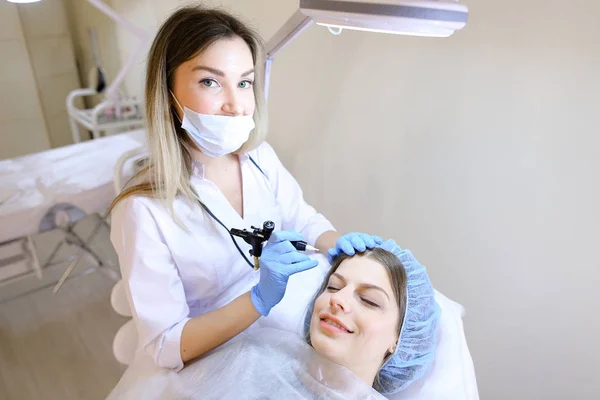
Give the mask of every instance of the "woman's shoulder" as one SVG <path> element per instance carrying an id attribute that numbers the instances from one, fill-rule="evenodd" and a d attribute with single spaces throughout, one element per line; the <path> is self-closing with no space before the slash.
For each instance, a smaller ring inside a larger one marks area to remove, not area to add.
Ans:
<path id="1" fill-rule="evenodd" d="M 137 194 L 130 194 L 120 199 L 114 207 L 115 211 L 120 210 L 127 213 L 132 212 L 138 212 L 144 210 L 151 212 L 160 204 L 159 200 L 149 195 Z"/>
<path id="2" fill-rule="evenodd" d="M 148 222 L 152 226 L 163 226 L 165 222 L 169 222 L 172 220 L 170 211 L 163 201 L 150 195 L 140 194 L 131 194 L 120 199 L 111 212 L 111 220 L 116 224 L 122 223 L 125 224 L 133 224 L 136 226 L 142 226 L 149 227 Z M 176 210 L 180 207 L 175 207 Z"/>

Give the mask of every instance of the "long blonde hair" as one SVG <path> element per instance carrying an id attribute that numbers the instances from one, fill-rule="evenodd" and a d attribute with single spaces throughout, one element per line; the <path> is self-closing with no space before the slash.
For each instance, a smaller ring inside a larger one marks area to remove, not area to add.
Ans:
<path id="1" fill-rule="evenodd" d="M 110 212 L 121 200 L 134 195 L 149 196 L 160 200 L 167 206 L 175 220 L 181 224 L 174 210 L 173 204 L 176 197 L 182 195 L 193 201 L 198 199 L 190 184 L 192 160 L 188 145 L 186 132 L 181 128 L 170 91 L 173 86 L 174 74 L 177 67 L 201 53 L 212 44 L 219 40 L 238 37 L 244 40 L 250 49 L 255 67 L 254 97 L 256 105 L 254 114 L 255 128 L 246 142 L 236 153 L 245 153 L 257 147 L 264 141 L 266 134 L 266 118 L 263 89 L 263 73 L 262 42 L 259 35 L 229 13 L 215 9 L 206 9 L 196 6 L 188 6 L 175 11 L 163 24 L 155 37 L 148 56 L 145 91 L 148 141 L 150 152 L 150 159 L 147 167 L 138 173 L 131 181 L 139 182 L 124 189 L 114 200 L 110 208 Z"/>

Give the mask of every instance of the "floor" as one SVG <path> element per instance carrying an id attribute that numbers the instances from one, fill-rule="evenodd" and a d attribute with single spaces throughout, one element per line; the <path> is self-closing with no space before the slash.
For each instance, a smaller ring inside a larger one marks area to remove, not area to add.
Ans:
<path id="1" fill-rule="evenodd" d="M 104 399 L 126 368 L 115 360 L 112 354 L 112 340 L 116 332 L 128 320 L 115 313 L 110 304 L 110 292 L 116 280 L 100 270 L 68 280 L 55 296 L 51 287 L 7 301 L 20 293 L 25 293 L 56 280 L 65 270 L 68 264 L 64 262 L 44 271 L 45 281 L 33 276 L 0 288 L 0 320 L 0 398 L 5 400 L 54 399 Z M 118 272 L 117 260 L 109 240 L 108 227 L 102 226 L 90 247 L 106 262 L 106 267 Z M 35 247 L 41 263 L 48 258 L 54 246 L 62 237 L 61 231 L 50 231 L 34 237 Z M 75 230 L 83 238 L 87 238 L 98 220 L 98 216 L 89 216 L 78 223 Z M 61 260 L 73 255 L 78 250 L 64 245 L 56 258 Z M 84 258 L 74 273 L 81 272 L 95 265 L 93 259 Z"/>

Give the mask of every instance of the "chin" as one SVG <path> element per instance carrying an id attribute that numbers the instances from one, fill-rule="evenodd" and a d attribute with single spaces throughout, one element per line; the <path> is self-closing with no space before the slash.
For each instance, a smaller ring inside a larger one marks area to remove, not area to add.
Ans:
<path id="1" fill-rule="evenodd" d="M 318 331 L 319 330 L 311 330 L 311 343 L 316 352 L 322 356 L 326 358 L 339 364 L 340 356 L 345 353 L 341 347 L 342 344 L 338 341 Z"/>

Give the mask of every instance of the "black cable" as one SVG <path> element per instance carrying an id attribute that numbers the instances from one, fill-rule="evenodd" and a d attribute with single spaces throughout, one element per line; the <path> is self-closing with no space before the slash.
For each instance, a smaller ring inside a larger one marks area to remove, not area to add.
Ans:
<path id="1" fill-rule="evenodd" d="M 237 243 L 237 242 L 234 237 L 231 233 L 229 229 L 217 218 L 206 205 L 199 200 L 198 201 L 199 203 L 204 210 L 217 222 L 227 231 L 231 238 L 234 244 L 239 252 L 243 257 L 250 267 L 254 269 L 254 264 L 250 262 Z"/>
<path id="2" fill-rule="evenodd" d="M 199 203 L 204 210 L 217 222 L 227 231 L 240 254 L 241 254 L 250 267 L 254 269 L 254 264 L 250 262 L 244 253 L 240 248 L 231 232 L 211 211 L 203 202 L 199 200 L 198 194 L 193 190 Z M 260 167 L 252 157 L 249 157 L 250 160 L 263 175 L 263 176 L 267 177 L 263 170 Z"/>

